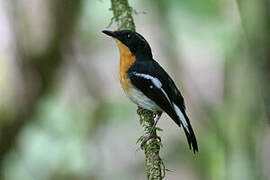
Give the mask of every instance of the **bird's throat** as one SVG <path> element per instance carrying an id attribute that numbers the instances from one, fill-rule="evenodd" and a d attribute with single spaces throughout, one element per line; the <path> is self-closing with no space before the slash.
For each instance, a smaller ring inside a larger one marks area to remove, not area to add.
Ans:
<path id="1" fill-rule="evenodd" d="M 127 72 L 130 66 L 134 63 L 136 59 L 134 55 L 131 52 L 127 46 L 122 43 L 118 40 L 115 40 L 119 49 L 120 56 L 120 60 L 119 73 L 118 72 L 120 82 L 124 90 L 125 91 L 129 91 L 131 85 L 130 84 L 130 78 L 129 80 Z"/>

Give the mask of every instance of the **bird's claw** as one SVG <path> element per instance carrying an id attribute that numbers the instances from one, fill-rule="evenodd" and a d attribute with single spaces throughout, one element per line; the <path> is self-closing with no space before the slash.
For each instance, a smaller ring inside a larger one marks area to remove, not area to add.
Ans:
<path id="1" fill-rule="evenodd" d="M 143 147 L 147 141 L 151 139 L 153 137 L 152 134 L 153 133 L 148 133 L 150 134 L 145 135 L 142 139 L 140 147 L 142 148 L 140 149 L 145 149 Z"/>
<path id="2" fill-rule="evenodd" d="M 152 133 L 150 133 L 146 135 L 142 138 L 141 145 L 142 145 L 148 141 L 148 140 L 152 138 Z"/>
<path id="3" fill-rule="evenodd" d="M 161 138 L 159 136 L 155 135 L 153 134 L 155 133 L 150 133 L 146 135 L 142 138 L 141 143 L 141 149 L 145 143 L 152 138 L 156 138 L 160 141 L 158 142 L 161 142 Z"/>

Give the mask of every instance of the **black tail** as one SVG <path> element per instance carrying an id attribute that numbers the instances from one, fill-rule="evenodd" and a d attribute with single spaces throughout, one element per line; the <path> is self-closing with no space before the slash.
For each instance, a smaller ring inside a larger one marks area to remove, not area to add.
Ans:
<path id="1" fill-rule="evenodd" d="M 173 104 L 174 109 L 176 114 L 176 117 L 172 119 L 180 126 L 180 124 L 181 124 L 184 130 L 189 146 L 189 148 L 193 150 L 194 153 L 198 152 L 198 147 L 196 138 L 193 130 L 188 117 L 186 114 L 184 109 L 182 107 L 180 111 L 180 109 L 177 105 Z"/>
<path id="2" fill-rule="evenodd" d="M 196 137 L 193 130 L 188 118 L 186 114 L 185 115 L 186 119 L 188 123 L 188 130 L 182 125 L 183 128 L 189 145 L 190 150 L 191 149 L 192 149 L 194 153 L 198 152 L 198 146 L 197 142 Z"/>

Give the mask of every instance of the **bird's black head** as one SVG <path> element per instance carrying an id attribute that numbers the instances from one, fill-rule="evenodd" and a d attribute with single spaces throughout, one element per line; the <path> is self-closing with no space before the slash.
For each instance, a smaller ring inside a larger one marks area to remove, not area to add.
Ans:
<path id="1" fill-rule="evenodd" d="M 137 57 L 143 57 L 152 58 L 152 54 L 151 49 L 148 43 L 144 38 L 143 36 L 142 36 L 138 33 L 134 31 L 129 30 L 111 31 L 104 30 L 102 32 L 109 36 L 110 36 L 118 40 L 126 46 L 128 47 L 132 54 L 133 54 Z"/>

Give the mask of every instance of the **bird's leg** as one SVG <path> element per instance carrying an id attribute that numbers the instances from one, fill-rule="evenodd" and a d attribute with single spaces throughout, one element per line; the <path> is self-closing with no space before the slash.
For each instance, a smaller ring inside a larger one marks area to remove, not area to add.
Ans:
<path id="1" fill-rule="evenodd" d="M 142 145 L 147 142 L 147 141 L 153 137 L 155 131 L 154 131 L 158 121 L 160 119 L 162 112 L 157 112 L 157 114 L 155 116 L 154 120 L 154 124 L 150 132 L 151 133 L 149 133 L 142 138 L 142 140 L 141 145 Z"/>

